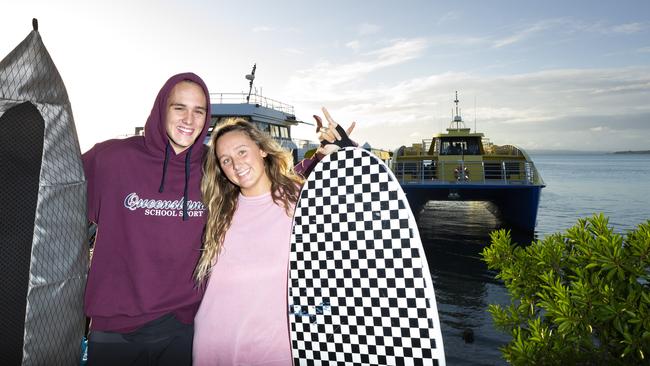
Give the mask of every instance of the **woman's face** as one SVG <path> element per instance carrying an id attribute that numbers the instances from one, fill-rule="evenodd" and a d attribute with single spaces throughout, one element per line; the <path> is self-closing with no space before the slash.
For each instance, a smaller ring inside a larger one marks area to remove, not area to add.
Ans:
<path id="1" fill-rule="evenodd" d="M 216 141 L 215 150 L 220 167 L 230 181 L 239 187 L 244 196 L 257 196 L 271 191 L 271 183 L 269 178 L 266 173 L 264 157 L 268 154 L 261 150 L 256 144 L 246 133 L 239 131 L 231 131 L 219 137 Z"/>

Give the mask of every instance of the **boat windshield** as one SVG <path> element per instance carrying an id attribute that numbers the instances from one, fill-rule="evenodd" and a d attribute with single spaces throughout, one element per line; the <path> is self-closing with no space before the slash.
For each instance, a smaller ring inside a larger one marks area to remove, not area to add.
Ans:
<path id="1" fill-rule="evenodd" d="M 480 139 L 477 137 L 445 137 L 441 138 L 440 155 L 480 155 Z"/>

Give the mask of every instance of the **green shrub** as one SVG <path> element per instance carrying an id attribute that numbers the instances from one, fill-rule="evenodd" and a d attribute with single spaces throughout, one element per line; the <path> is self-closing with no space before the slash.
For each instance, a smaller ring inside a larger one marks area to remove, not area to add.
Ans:
<path id="1" fill-rule="evenodd" d="M 650 221 L 639 225 L 632 231 L 623 236 L 614 232 L 608 224 L 608 219 L 601 214 L 582 220 L 563 234 L 554 234 L 523 248 L 512 243 L 509 232 L 502 230 L 491 233 L 491 245 L 483 250 L 482 255 L 489 268 L 498 271 L 497 278 L 503 280 L 511 298 L 511 304 L 505 308 L 499 305 L 490 305 L 489 310 L 497 327 L 511 333 L 513 340 L 501 349 L 505 360 L 516 365 L 624 365 L 649 364 L 648 355 L 650 348 Z"/>

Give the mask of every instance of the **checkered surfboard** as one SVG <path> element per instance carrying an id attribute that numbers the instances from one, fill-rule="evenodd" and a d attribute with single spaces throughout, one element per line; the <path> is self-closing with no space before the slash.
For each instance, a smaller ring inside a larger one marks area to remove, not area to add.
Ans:
<path id="1" fill-rule="evenodd" d="M 444 350 L 432 280 L 415 221 L 403 191 L 391 171 L 374 155 L 360 148 L 346 148 L 323 159 L 313 171 L 304 186 L 296 208 L 291 243 L 288 294 L 290 329 L 294 365 L 445 365 Z"/>

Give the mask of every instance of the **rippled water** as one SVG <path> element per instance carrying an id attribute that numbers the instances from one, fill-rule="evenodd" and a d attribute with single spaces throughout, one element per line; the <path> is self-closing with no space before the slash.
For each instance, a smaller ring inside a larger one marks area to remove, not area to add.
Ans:
<path id="1" fill-rule="evenodd" d="M 489 232 L 504 226 L 492 213 L 495 208 L 486 202 L 448 202 L 429 202 L 421 213 L 419 227 L 434 282 L 448 365 L 505 365 L 498 348 L 509 341 L 509 336 L 494 329 L 490 314 L 486 312 L 488 304 L 509 304 L 509 299 L 506 290 L 481 259 L 480 252 L 489 242 Z M 529 243 L 535 238 L 540 239 L 549 234 L 563 231 L 574 225 L 578 218 L 590 216 L 594 213 L 601 212 L 610 217 L 610 223 L 618 232 L 625 232 L 650 219 L 650 155 L 618 155 L 604 154 L 582 155 L 549 155 L 532 155 L 535 164 L 547 185 L 542 191 L 536 228 L 535 232 L 513 232 L 514 241 L 524 244 Z M 466 343 L 462 337 L 463 331 L 472 330 L 474 337 L 473 343 Z"/>
<path id="2" fill-rule="evenodd" d="M 537 232 L 542 235 L 566 229 L 572 226 L 578 217 L 590 216 L 595 212 L 602 212 L 610 218 L 610 223 L 618 231 L 624 232 L 632 229 L 640 223 L 650 219 L 650 155 L 595 155 L 541 155 L 532 157 L 547 185 L 543 190 L 538 217 Z"/>

